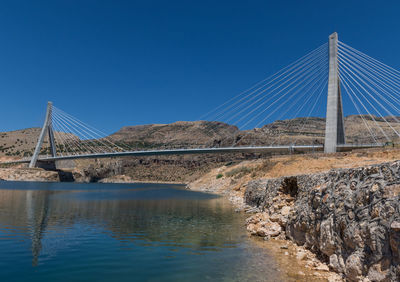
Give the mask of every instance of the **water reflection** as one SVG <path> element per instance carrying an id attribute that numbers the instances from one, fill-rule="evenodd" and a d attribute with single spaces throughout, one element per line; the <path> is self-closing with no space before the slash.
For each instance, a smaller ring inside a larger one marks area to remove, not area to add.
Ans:
<path id="1" fill-rule="evenodd" d="M 220 275 L 226 278 L 225 272 L 232 271 L 224 268 L 226 263 L 237 266 L 249 261 L 247 239 L 242 227 L 243 217 L 233 212 L 231 205 L 222 199 L 211 195 L 187 191 L 178 186 L 158 185 L 141 185 L 143 184 L 105 186 L 68 184 L 71 189 L 67 189 L 63 184 L 34 184 L 35 190 L 30 184 L 8 183 L 4 190 L 0 190 L 0 247 L 4 250 L 0 256 L 0 266 L 6 267 L 17 261 L 22 265 L 26 254 L 26 245 L 17 247 L 10 241 L 30 242 L 32 266 L 44 271 L 49 276 L 47 266 L 56 263 L 60 271 L 66 267 L 76 270 L 75 262 L 63 258 L 67 255 L 77 261 L 84 256 L 88 267 L 99 268 L 112 264 L 122 272 L 134 273 L 147 280 L 153 276 L 148 276 L 148 271 L 142 261 L 157 262 L 161 267 L 153 278 L 177 280 L 177 273 L 170 273 L 168 269 L 164 270 L 162 266 L 171 267 L 171 261 L 178 260 L 181 270 L 187 268 L 194 272 L 206 267 L 213 273 L 212 280 Z M 131 265 L 124 265 L 123 257 L 144 268 L 133 269 Z M 259 253 L 260 258 L 265 261 L 265 253 Z M 196 258 L 196 255 L 204 255 L 206 259 Z M 215 259 L 214 265 L 210 265 L 209 259 Z M 192 279 L 202 277 L 192 273 Z M 94 278 L 100 280 L 106 275 Z M 203 279 L 207 273 L 202 272 Z M 257 253 L 252 250 L 254 257 Z M 195 263 L 200 264 L 194 268 Z"/>

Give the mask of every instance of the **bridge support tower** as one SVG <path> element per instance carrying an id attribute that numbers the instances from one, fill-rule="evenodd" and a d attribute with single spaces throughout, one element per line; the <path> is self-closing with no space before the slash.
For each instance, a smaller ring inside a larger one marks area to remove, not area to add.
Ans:
<path id="1" fill-rule="evenodd" d="M 325 138 L 324 153 L 333 153 L 337 151 L 337 145 L 345 144 L 345 136 L 344 121 L 342 103 L 340 84 L 338 60 L 338 34 L 335 32 L 329 36 L 329 68 L 328 87 L 327 104 L 326 119 Z"/>
<path id="2" fill-rule="evenodd" d="M 47 133 L 49 138 L 50 150 L 51 156 L 55 157 L 56 155 L 56 149 L 52 124 L 52 102 L 48 102 L 47 107 L 45 120 L 36 146 L 33 155 L 29 164 L 29 167 L 32 168 L 36 166 L 40 152 L 46 133 Z"/>

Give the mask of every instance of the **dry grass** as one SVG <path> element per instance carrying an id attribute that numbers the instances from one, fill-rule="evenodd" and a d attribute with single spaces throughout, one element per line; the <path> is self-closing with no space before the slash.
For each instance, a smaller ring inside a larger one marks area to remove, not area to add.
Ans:
<path id="1" fill-rule="evenodd" d="M 189 185 L 192 189 L 201 190 L 210 189 L 217 192 L 233 190 L 243 193 L 247 182 L 253 179 L 270 178 L 275 178 L 285 176 L 308 174 L 323 172 L 338 168 L 352 168 L 400 160 L 400 149 L 385 149 L 363 150 L 345 153 L 327 154 L 292 155 L 284 156 L 276 156 L 266 159 L 262 159 L 250 161 L 245 161 L 228 167 L 224 166 L 214 169 Z M 226 177 L 215 178 L 219 174 L 222 174 Z"/>
<path id="2" fill-rule="evenodd" d="M 251 173 L 253 170 L 253 168 L 248 167 L 244 166 L 240 166 L 235 168 L 234 168 L 226 172 L 225 171 L 225 176 L 228 177 L 233 177 L 236 179 L 238 179 L 246 175 Z"/>
<path id="3" fill-rule="evenodd" d="M 371 150 L 357 151 L 345 153 L 327 154 L 301 155 L 276 157 L 272 159 L 276 164 L 264 174 L 264 177 L 273 178 L 290 175 L 308 174 L 326 171 L 336 168 L 351 168 L 398 160 L 400 159 L 400 149 L 379 149 Z"/>

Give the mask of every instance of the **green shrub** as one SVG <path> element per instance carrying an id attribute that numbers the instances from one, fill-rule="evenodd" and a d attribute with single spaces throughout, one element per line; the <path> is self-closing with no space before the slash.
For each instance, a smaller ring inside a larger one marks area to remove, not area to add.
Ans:
<path id="1" fill-rule="evenodd" d="M 225 176 L 228 177 L 233 177 L 237 179 L 242 177 L 243 176 L 252 172 L 253 170 L 254 169 L 250 168 L 242 166 L 243 167 L 238 167 L 231 170 L 225 173 Z"/>
<path id="2" fill-rule="evenodd" d="M 222 178 L 223 176 L 223 174 L 219 173 L 218 175 L 217 173 L 216 179 Z"/>

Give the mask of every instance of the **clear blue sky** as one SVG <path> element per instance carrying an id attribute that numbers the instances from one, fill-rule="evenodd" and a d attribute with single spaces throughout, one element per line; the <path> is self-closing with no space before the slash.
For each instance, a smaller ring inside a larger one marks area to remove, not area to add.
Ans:
<path id="1" fill-rule="evenodd" d="M 1 97 L 0 120 L 0 131 L 11 130 L 41 125 L 47 100 L 52 100 L 56 106 L 90 124 L 107 132 L 118 130 L 121 126 L 151 123 L 167 123 L 179 120 L 194 120 L 221 103 L 327 41 L 328 35 L 334 31 L 338 31 L 340 40 L 396 68 L 400 69 L 400 1 L 232 1 L 203 0 L 199 1 L 127 1 L 73 0 L 29 1 L 11 0 L 0 2 L 0 93 Z"/>

